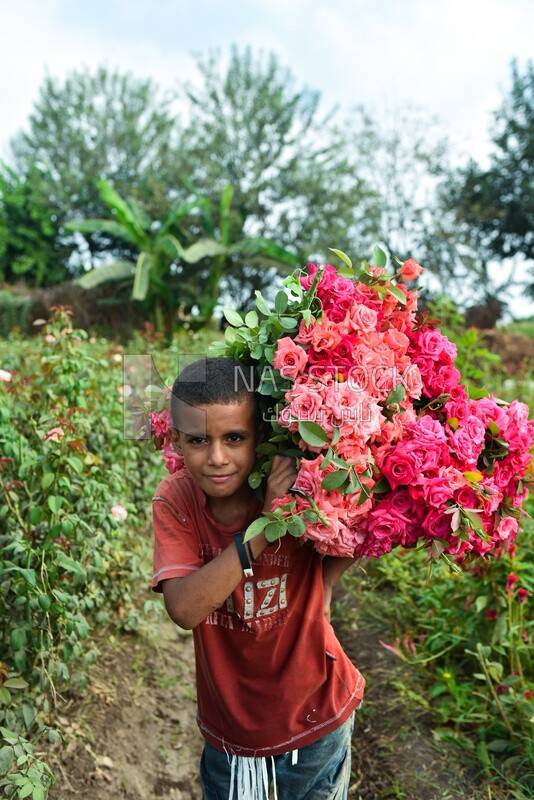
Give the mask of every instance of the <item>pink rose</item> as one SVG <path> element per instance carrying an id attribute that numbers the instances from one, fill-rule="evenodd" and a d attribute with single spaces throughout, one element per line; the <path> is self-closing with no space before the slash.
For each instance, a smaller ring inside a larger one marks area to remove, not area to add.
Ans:
<path id="1" fill-rule="evenodd" d="M 163 445 L 161 451 L 167 470 L 171 473 L 176 472 L 184 467 L 184 460 L 182 456 L 177 454 L 170 442 Z"/>
<path id="2" fill-rule="evenodd" d="M 435 510 L 430 510 L 423 521 L 422 526 L 428 536 L 447 540 L 450 538 L 451 530 L 451 514 L 445 514 L 441 511 Z"/>
<path id="3" fill-rule="evenodd" d="M 44 437 L 44 441 L 50 441 L 59 442 L 64 438 L 65 434 L 61 427 L 54 427 L 46 433 Z"/>
<path id="4" fill-rule="evenodd" d="M 401 374 L 399 375 L 400 381 L 404 387 L 408 397 L 414 399 L 420 399 L 423 389 L 423 385 L 421 373 L 417 365 L 412 363 L 405 367 Z"/>
<path id="5" fill-rule="evenodd" d="M 472 421 L 469 432 L 466 428 L 457 429 L 449 437 L 450 446 L 458 460 L 468 466 L 476 466 L 476 463 L 483 449 L 483 440 L 485 431 L 482 423 L 475 418 L 470 418 L 476 421 L 480 427 L 482 434 L 482 441 L 480 441 L 480 429 L 477 433 L 477 438 L 474 439 L 471 431 L 476 430 L 476 424 Z"/>
<path id="6" fill-rule="evenodd" d="M 351 306 L 355 292 L 355 285 L 353 281 L 347 278 L 338 275 L 333 282 L 329 291 L 330 296 L 335 302 L 348 300 Z"/>
<path id="7" fill-rule="evenodd" d="M 420 472 L 421 467 L 413 452 L 411 452 L 400 444 L 385 458 L 381 467 L 381 471 L 388 481 L 392 489 L 402 485 L 405 486 L 410 484 L 415 481 Z"/>
<path id="8" fill-rule="evenodd" d="M 496 530 L 501 541 L 512 542 L 518 531 L 518 521 L 515 517 L 507 516 L 500 520 Z"/>
<path id="9" fill-rule="evenodd" d="M 400 275 L 406 282 L 410 282 L 417 279 L 423 272 L 423 268 L 412 258 L 403 263 L 400 269 Z"/>
<path id="10" fill-rule="evenodd" d="M 310 343 L 315 351 L 330 351 L 336 348 L 341 340 L 341 335 L 338 331 L 336 325 L 323 317 L 316 324 L 311 333 L 311 338 Z"/>
<path id="11" fill-rule="evenodd" d="M 273 361 L 274 368 L 279 370 L 283 378 L 294 379 L 303 371 L 307 363 L 307 355 L 305 350 L 298 345 L 296 345 L 290 337 L 284 337 L 278 340 L 277 345 L 277 349 Z"/>
<path id="12" fill-rule="evenodd" d="M 353 304 L 348 311 L 346 319 L 349 328 L 359 333 L 369 332 L 377 330 L 378 322 L 378 314 L 376 310 L 361 304 Z"/>
<path id="13" fill-rule="evenodd" d="M 289 401 L 289 405 L 283 409 L 279 417 L 279 423 L 293 430 L 297 430 L 297 423 L 290 420 L 293 419 L 299 421 L 315 421 L 319 424 L 323 424 L 321 408 L 323 404 L 323 399 L 322 395 L 315 387 L 297 383 L 293 388 L 286 393 L 285 397 Z"/>
<path id="14" fill-rule="evenodd" d="M 309 496 L 314 497 L 318 494 L 321 487 L 321 483 L 322 479 L 326 473 L 321 473 L 319 466 L 324 459 L 322 455 L 313 460 L 302 459 L 297 477 L 293 486 Z"/>
<path id="15" fill-rule="evenodd" d="M 424 481 L 422 487 L 425 500 L 428 505 L 442 510 L 448 500 L 452 498 L 453 492 L 446 477 L 434 477 Z"/>
<path id="16" fill-rule="evenodd" d="M 427 328 L 421 330 L 416 340 L 418 350 L 420 351 L 422 355 L 431 357 L 434 360 L 438 360 L 444 348 L 444 343 L 445 337 L 437 329 Z"/>
<path id="17" fill-rule="evenodd" d="M 165 438 L 168 432 L 170 427 L 172 427 L 172 417 L 169 409 L 164 409 L 160 412 L 151 412 L 151 425 L 153 433 L 158 437 Z"/>
<path id="18" fill-rule="evenodd" d="M 124 506 L 118 504 L 111 508 L 110 512 L 114 519 L 124 521 L 128 516 L 128 512 Z"/>

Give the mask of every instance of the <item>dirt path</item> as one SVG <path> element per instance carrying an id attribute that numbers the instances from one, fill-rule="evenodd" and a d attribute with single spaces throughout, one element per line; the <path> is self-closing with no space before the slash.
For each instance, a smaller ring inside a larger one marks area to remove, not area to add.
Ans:
<path id="1" fill-rule="evenodd" d="M 188 800 L 200 798 L 197 774 L 202 742 L 195 720 L 194 662 L 192 636 L 180 631 L 170 622 L 165 621 L 158 624 L 147 641 L 136 637 L 124 637 L 114 646 L 108 648 L 93 670 L 91 682 L 82 700 L 71 701 L 64 706 L 60 718 L 67 741 L 61 752 L 55 754 L 57 782 L 50 792 L 50 800 L 154 800 L 159 797 L 168 800 Z"/>
<path id="2" fill-rule="evenodd" d="M 61 710 L 60 721 L 68 743 L 54 755 L 57 781 L 50 794 L 52 800 L 201 800 L 197 774 L 202 742 L 195 720 L 194 666 L 192 638 L 169 622 L 163 621 L 156 625 L 149 638 L 125 637 L 105 652 L 92 673 L 92 680 L 83 699 L 65 703 Z M 489 796 L 478 787 L 476 780 L 461 773 L 457 752 L 433 746 L 431 719 L 399 693 L 396 682 L 402 678 L 417 688 L 417 677 L 406 675 L 406 666 L 378 644 L 379 635 L 368 629 L 362 630 L 346 607 L 333 623 L 346 650 L 367 678 L 366 699 L 355 728 L 353 743 L 353 772 L 349 800 L 481 800 Z"/>

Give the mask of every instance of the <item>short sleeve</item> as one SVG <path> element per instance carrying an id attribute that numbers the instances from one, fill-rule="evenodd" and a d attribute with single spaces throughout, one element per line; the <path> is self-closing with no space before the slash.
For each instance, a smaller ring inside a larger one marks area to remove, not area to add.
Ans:
<path id="1" fill-rule="evenodd" d="M 169 578 L 185 577 L 203 565 L 199 552 L 199 543 L 185 516 L 176 505 L 167 498 L 163 496 L 156 495 L 153 500 L 154 560 L 154 572 L 152 582 L 152 588 L 158 592 L 162 591 L 161 582 Z"/>

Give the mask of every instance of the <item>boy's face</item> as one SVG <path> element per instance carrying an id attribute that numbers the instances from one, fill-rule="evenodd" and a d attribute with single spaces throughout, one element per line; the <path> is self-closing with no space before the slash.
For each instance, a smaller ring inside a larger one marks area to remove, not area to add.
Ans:
<path id="1" fill-rule="evenodd" d="M 181 405 L 179 416 L 180 431 L 174 431 L 173 443 L 177 452 L 181 453 L 191 476 L 208 497 L 214 501 L 221 500 L 246 500 L 252 493 L 247 480 L 256 459 L 255 448 L 258 442 L 253 401 L 249 395 L 240 402 L 229 404 L 213 404 L 194 406 Z"/>

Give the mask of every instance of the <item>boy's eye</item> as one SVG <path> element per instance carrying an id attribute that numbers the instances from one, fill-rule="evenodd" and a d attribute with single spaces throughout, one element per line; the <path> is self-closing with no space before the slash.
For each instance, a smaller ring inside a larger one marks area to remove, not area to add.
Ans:
<path id="1" fill-rule="evenodd" d="M 229 434 L 228 439 L 229 441 L 234 442 L 242 441 L 243 439 L 243 437 L 239 434 Z"/>
<path id="2" fill-rule="evenodd" d="M 204 438 L 200 437 L 190 437 L 188 441 L 189 441 L 190 444 L 201 444 L 205 442 L 206 441 Z"/>

